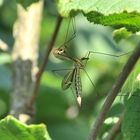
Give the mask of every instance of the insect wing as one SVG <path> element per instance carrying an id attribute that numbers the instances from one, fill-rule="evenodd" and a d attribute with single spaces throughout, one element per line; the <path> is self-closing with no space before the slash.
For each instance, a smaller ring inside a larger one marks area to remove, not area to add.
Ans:
<path id="1" fill-rule="evenodd" d="M 62 89 L 64 90 L 68 89 L 71 85 L 73 81 L 75 70 L 74 68 L 73 70 L 67 73 L 64 77 L 61 84 Z"/>

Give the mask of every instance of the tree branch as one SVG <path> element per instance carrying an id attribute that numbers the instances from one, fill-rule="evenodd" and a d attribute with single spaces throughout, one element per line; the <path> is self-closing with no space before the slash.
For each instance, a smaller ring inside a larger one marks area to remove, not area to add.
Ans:
<path id="1" fill-rule="evenodd" d="M 62 21 L 63 18 L 59 15 L 57 19 L 56 26 L 53 34 L 49 44 L 46 50 L 45 57 L 43 62 L 41 66 L 39 71 L 38 72 L 36 76 L 36 80 L 34 88 L 32 95 L 32 97 L 29 103 L 29 108 L 32 108 L 36 99 L 40 83 L 41 77 L 43 73 L 48 62 L 49 55 L 53 47 L 55 42 L 60 28 Z"/>
<path id="2" fill-rule="evenodd" d="M 36 75 L 37 62 L 38 56 L 38 46 L 40 29 L 40 25 L 42 17 L 43 4 L 43 0 L 36 2 L 30 4 L 27 9 L 22 6 L 21 4 L 17 4 L 17 18 L 14 24 L 13 31 L 13 35 L 15 40 L 13 49 L 12 50 L 11 55 L 13 62 L 13 78 L 12 76 L 13 81 L 11 95 L 10 114 L 12 114 L 13 115 L 21 121 L 26 123 L 32 119 L 29 114 L 31 113 L 27 106 L 32 94 Z"/>
<path id="3" fill-rule="evenodd" d="M 109 92 L 107 97 L 97 118 L 95 122 L 91 131 L 90 140 L 96 140 L 97 135 L 105 119 L 106 115 L 110 108 L 115 98 L 125 82 L 128 76 L 134 67 L 140 56 L 140 43 L 139 43 L 135 50 L 128 60 L 119 76 L 116 82 L 113 86 L 110 92 Z"/>

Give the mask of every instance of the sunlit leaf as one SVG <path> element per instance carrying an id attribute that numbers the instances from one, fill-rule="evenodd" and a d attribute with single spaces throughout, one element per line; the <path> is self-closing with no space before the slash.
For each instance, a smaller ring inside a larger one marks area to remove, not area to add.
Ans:
<path id="1" fill-rule="evenodd" d="M 0 139 L 3 140 L 26 140 L 24 139 L 29 140 L 51 140 L 49 136 L 47 130 L 46 132 L 46 128 L 44 124 L 34 125 L 29 125 L 29 126 L 24 124 L 17 120 L 13 117 L 11 116 L 9 116 L 4 119 L 0 121 Z"/>
<path id="2" fill-rule="evenodd" d="M 115 30 L 113 34 L 113 37 L 116 42 L 118 42 L 122 39 L 124 39 L 130 36 L 132 34 L 129 32 L 124 28 L 120 28 L 119 30 Z"/>
<path id="3" fill-rule="evenodd" d="M 84 13 L 84 14 L 90 22 L 92 22 L 96 24 L 101 24 L 107 26 L 112 26 L 116 28 L 126 27 L 127 29 L 128 30 L 132 32 L 136 32 L 140 30 L 140 0 L 124 0 L 120 1 L 116 0 L 90 0 L 92 1 L 88 0 L 59 0 L 57 2 L 58 4 L 58 8 L 61 15 L 65 17 L 72 16 L 73 16 L 79 13 L 80 12 Z"/>

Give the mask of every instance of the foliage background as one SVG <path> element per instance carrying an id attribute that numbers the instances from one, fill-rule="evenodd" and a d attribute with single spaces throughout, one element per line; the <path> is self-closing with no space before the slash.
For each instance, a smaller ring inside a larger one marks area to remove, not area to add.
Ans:
<path id="1" fill-rule="evenodd" d="M 82 104 L 81 108 L 78 108 L 74 98 L 71 90 L 62 91 L 61 86 L 61 81 L 64 75 L 68 71 L 60 71 L 52 72 L 52 70 L 69 69 L 72 67 L 72 63 L 65 62 L 58 60 L 52 55 L 50 55 L 49 63 L 43 75 L 42 79 L 38 99 L 37 97 L 36 108 L 35 123 L 41 123 L 43 122 L 47 125 L 48 131 L 53 140 L 84 140 L 88 137 L 90 128 L 98 113 L 108 91 L 113 84 L 128 56 L 128 55 L 117 59 L 113 57 L 106 56 L 94 54 L 90 56 L 90 60 L 88 62 L 86 66 L 86 71 L 90 76 L 96 87 L 93 87 L 89 80 L 84 72 L 81 72 L 82 84 L 83 85 Z M 74 56 L 79 57 L 79 58 L 86 55 L 88 51 L 95 51 L 113 54 L 119 54 L 127 52 L 133 50 L 137 43 L 139 37 L 135 35 L 125 38 L 127 39 L 120 40 L 118 44 L 114 41 L 112 36 L 113 32 L 113 28 L 105 27 L 98 25 L 94 25 L 88 22 L 84 16 L 81 14 L 75 18 L 76 30 L 76 37 L 67 45 L 70 45 L 70 50 Z M 12 65 L 10 55 L 0 51 L 0 119 L 7 115 L 9 108 L 9 103 L 11 87 Z M 54 1 L 49 0 L 44 3 L 43 19 L 41 26 L 41 31 L 39 57 L 39 66 L 42 61 L 44 56 L 44 52 L 49 41 L 51 37 L 55 24 L 57 13 L 57 9 Z M 14 42 L 12 35 L 13 24 L 16 18 L 16 4 L 14 0 L 10 2 L 7 0 L 3 2 L 0 8 L 0 38 L 7 42 L 11 50 Z M 104 137 L 111 126 L 112 126 L 123 109 L 123 99 L 119 95 L 108 114 L 108 118 L 102 129 L 101 133 L 103 137 Z M 66 32 L 68 27 L 69 19 L 64 19 L 55 47 L 58 47 L 65 42 Z M 133 90 L 133 82 L 137 74 L 134 72 L 131 77 L 132 79 L 128 89 Z M 127 83 L 120 94 L 126 94 L 128 85 Z M 73 33 L 72 25 L 70 24 L 69 39 Z M 118 139 L 121 140 L 121 133 Z M 130 81 L 128 79 L 128 84 Z"/>

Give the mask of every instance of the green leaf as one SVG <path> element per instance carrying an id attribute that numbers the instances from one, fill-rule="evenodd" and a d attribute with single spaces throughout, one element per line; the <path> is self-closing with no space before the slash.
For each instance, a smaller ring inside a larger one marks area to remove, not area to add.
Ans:
<path id="1" fill-rule="evenodd" d="M 129 33 L 125 28 L 121 28 L 119 29 L 114 31 L 113 36 L 114 40 L 117 42 L 118 42 L 122 39 L 127 38 L 132 35 L 130 31 Z"/>
<path id="2" fill-rule="evenodd" d="M 112 26 L 116 28 L 126 27 L 127 30 L 132 32 L 136 32 L 140 30 L 140 0 L 120 0 L 122 1 L 115 0 L 111 1 L 113 0 L 57 0 L 58 8 L 60 14 L 65 17 L 72 16 L 73 16 L 81 12 L 86 16 L 89 21 L 94 23 L 97 24 L 101 24 L 107 26 Z"/>
<path id="3" fill-rule="evenodd" d="M 46 132 L 46 128 L 44 124 L 34 125 L 29 125 L 29 126 L 25 124 L 24 124 L 17 120 L 13 117 L 11 116 L 7 116 L 7 117 L 1 120 L 0 123 L 0 139 L 3 140 L 51 140 L 49 136 L 47 130 Z"/>
<path id="4" fill-rule="evenodd" d="M 117 29 L 119 28 L 126 27 L 127 30 L 129 31 L 136 32 L 140 30 L 140 14 L 135 12 L 127 13 L 129 12 L 124 11 L 124 12 L 117 14 L 119 13 L 116 13 L 110 14 L 106 16 L 103 14 L 99 13 L 91 12 L 87 14 L 85 14 L 85 15 L 90 22 L 93 22 L 97 24 L 101 24 L 107 26 L 111 26 Z"/>
<path id="5" fill-rule="evenodd" d="M 15 0 L 18 2 L 16 3 L 20 3 L 24 8 L 26 8 L 31 5 L 31 4 L 36 2 L 40 0 Z"/>
<path id="6" fill-rule="evenodd" d="M 122 126 L 122 130 L 125 140 L 139 140 L 140 136 L 140 118 L 139 120 L 140 116 L 140 103 L 139 105 L 140 97 L 140 89 L 137 89 L 133 94 L 133 96 L 132 96 L 125 102 L 126 106 L 124 117 L 123 125 Z"/>
<path id="7" fill-rule="evenodd" d="M 132 94 L 133 96 L 134 90 L 135 92 L 137 88 L 138 89 L 140 86 L 140 77 L 139 79 L 140 75 L 140 59 L 135 66 L 135 67 L 125 82 L 124 86 L 123 87 L 121 90 L 121 94 L 125 95 L 124 94 L 131 96 Z M 129 93 L 131 94 L 128 94 Z"/>

